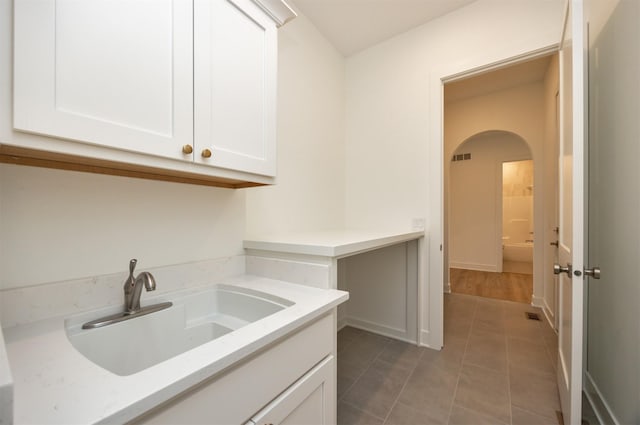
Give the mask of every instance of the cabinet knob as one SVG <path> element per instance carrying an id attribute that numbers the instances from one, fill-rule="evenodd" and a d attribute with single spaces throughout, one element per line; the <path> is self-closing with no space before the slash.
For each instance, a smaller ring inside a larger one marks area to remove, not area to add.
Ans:
<path id="1" fill-rule="evenodd" d="M 189 144 L 187 144 L 182 147 L 182 152 L 185 154 L 191 154 L 193 151 L 193 147 Z"/>
<path id="2" fill-rule="evenodd" d="M 209 158 L 213 155 L 212 154 L 211 150 L 207 148 L 202 150 L 201 154 L 203 158 Z"/>

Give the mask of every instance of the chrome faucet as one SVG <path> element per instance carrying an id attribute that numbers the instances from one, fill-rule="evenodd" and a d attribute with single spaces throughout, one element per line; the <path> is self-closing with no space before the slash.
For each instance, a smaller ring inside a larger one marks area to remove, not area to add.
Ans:
<path id="1" fill-rule="evenodd" d="M 135 313 L 141 310 L 140 304 L 140 300 L 143 284 L 147 291 L 154 291 L 156 288 L 156 283 L 152 274 L 148 272 L 142 272 L 135 278 L 133 273 L 137 263 L 137 259 L 131 259 L 129 267 L 129 276 L 125 282 L 124 286 L 125 306 L 125 311 L 129 314 Z"/>
<path id="2" fill-rule="evenodd" d="M 83 324 L 82 329 L 89 329 L 97 328 L 132 319 L 166 309 L 172 306 L 172 302 L 163 302 L 143 307 L 140 306 L 140 300 L 143 284 L 147 291 L 154 291 L 156 287 L 155 279 L 151 273 L 147 272 L 143 272 L 134 278 L 134 270 L 137 263 L 137 259 L 131 259 L 129 267 L 129 275 L 124 284 L 124 293 L 125 299 L 124 312 L 115 313 Z"/>

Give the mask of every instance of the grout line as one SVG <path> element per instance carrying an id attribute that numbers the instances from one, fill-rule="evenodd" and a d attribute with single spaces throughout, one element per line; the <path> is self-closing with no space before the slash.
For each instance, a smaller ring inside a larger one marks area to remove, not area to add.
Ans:
<path id="1" fill-rule="evenodd" d="M 512 406 L 518 409 L 530 414 L 534 416 L 537 416 L 541 418 L 553 420 L 557 418 L 555 416 L 551 417 L 546 415 L 547 414 L 542 414 L 538 411 L 534 411 L 534 409 L 531 409 L 517 405 Z"/>
<path id="2" fill-rule="evenodd" d="M 375 362 L 378 358 L 382 352 L 391 341 L 388 337 L 387 341 L 374 358 L 372 358 L 368 365 L 363 370 L 348 388 L 344 392 L 340 398 L 338 398 L 337 402 L 341 402 L 344 398 L 362 377 L 371 367 Z M 379 335 L 367 331 L 363 331 L 377 336 Z M 352 343 L 355 342 L 357 338 L 352 341 Z M 364 412 L 366 413 L 372 415 L 368 412 Z M 356 407 L 348 403 L 347 403 L 354 407 Z M 371 415 L 377 417 L 379 416 Z M 360 410 L 364 411 L 361 408 Z"/>
<path id="3" fill-rule="evenodd" d="M 509 335 L 507 342 L 507 349 L 509 352 L 509 338 L 534 344 L 538 347 L 542 347 L 543 356 L 549 361 L 555 375 L 556 370 L 553 366 L 553 360 L 550 352 L 552 351 L 548 344 L 544 335 L 545 329 L 539 329 L 540 331 L 535 342 L 533 339 L 525 338 L 520 338 L 519 335 Z M 509 384 L 510 409 L 512 417 L 511 421 L 513 422 L 513 407 L 538 417 L 554 420 L 558 418 L 548 416 L 535 409 L 522 406 L 514 403 L 511 399 L 511 388 Z M 527 364 L 515 363 L 516 368 L 526 369 L 527 372 L 542 377 L 547 378 L 549 374 L 547 372 L 543 372 L 537 368 L 529 368 Z M 538 329 L 548 325 L 544 322 L 537 323 Z M 508 377 L 510 385 L 511 377 L 511 369 L 509 369 Z"/>
<path id="4" fill-rule="evenodd" d="M 343 393 L 337 400 L 337 402 L 341 402 L 344 397 L 351 389 L 364 373 L 368 370 L 369 366 L 368 367 L 364 369 L 352 383 Z M 353 343 L 360 337 L 358 335 L 356 338 L 352 339 L 348 345 L 341 350 L 339 351 L 343 352 L 346 351 L 347 347 L 354 344 Z M 337 355 L 339 356 L 340 354 L 338 351 Z"/>
<path id="5" fill-rule="evenodd" d="M 373 414 L 361 408 L 343 400 L 346 394 L 352 390 L 353 386 L 357 384 L 364 374 L 368 372 L 376 361 L 382 361 L 381 356 L 384 350 L 392 344 L 393 339 L 388 338 L 380 349 L 371 359 L 365 368 L 345 391 L 339 401 L 348 405 L 374 418 L 380 419 L 385 423 L 389 420 L 391 413 L 398 404 L 401 396 L 407 387 L 409 381 L 415 374 L 418 367 L 425 355 L 427 349 L 421 349 L 418 358 L 409 371 L 399 391 L 384 418 Z M 481 315 L 482 307 L 475 296 L 467 296 L 475 300 L 469 307 L 471 318 L 470 325 L 465 337 L 459 334 L 461 339 L 465 338 L 464 347 L 458 370 L 453 393 L 446 423 L 450 422 L 461 378 L 461 374 L 464 367 L 472 364 L 466 359 L 470 346 L 470 338 L 473 332 L 474 325 Z M 520 340 L 515 335 L 505 332 L 502 336 L 505 341 L 505 347 L 507 359 L 507 391 L 509 407 L 509 423 L 513 423 L 514 417 L 513 408 L 517 408 L 527 412 L 547 419 L 547 416 L 513 404 L 513 396 L 511 390 L 511 384 L 512 376 L 509 365 L 513 351 L 509 342 L 512 337 L 516 340 Z M 513 319 L 507 313 L 508 309 L 505 301 L 500 301 L 500 308 L 502 312 L 502 324 L 506 326 L 506 322 Z M 542 333 L 538 338 L 546 356 L 550 356 L 551 347 Z M 490 371 L 494 373 L 499 373 L 498 371 L 477 365 L 473 366 Z M 349 348 L 356 344 L 360 337 L 353 339 L 349 344 Z M 473 411 L 481 415 L 487 416 L 485 413 L 481 413 L 467 407 L 463 409 Z M 533 342 L 532 340 L 524 339 L 528 342 Z"/>
<path id="6" fill-rule="evenodd" d="M 381 417 L 371 413 L 364 410 L 360 407 L 346 401 L 342 401 L 342 403 L 351 407 L 367 415 L 384 421 L 385 419 Z"/>
<path id="7" fill-rule="evenodd" d="M 464 365 L 467 352 L 469 345 L 471 333 L 476 317 L 478 310 L 477 300 L 475 300 L 474 307 L 473 318 L 471 321 L 471 325 L 467 334 L 464 351 L 461 359 L 461 363 L 458 372 L 456 383 L 452 397 L 448 415 L 447 416 L 447 424 L 450 422 L 455 400 L 457 394 L 460 378 Z"/>
<path id="8" fill-rule="evenodd" d="M 507 383 L 509 410 L 510 419 L 509 423 L 513 425 L 513 407 L 511 389 L 511 379 L 510 356 L 510 351 L 509 349 L 510 345 L 509 341 L 509 337 L 505 333 L 505 341 L 507 366 Z M 507 319 L 505 316 L 504 318 L 505 322 Z M 506 322 L 505 325 L 506 327 Z"/>
<path id="9" fill-rule="evenodd" d="M 413 375 L 419 364 L 425 352 L 428 348 L 420 347 L 420 354 L 415 364 L 408 375 L 403 384 L 401 388 L 393 402 L 387 414 L 383 420 L 383 424 L 386 424 L 388 419 L 391 414 L 408 383 L 408 382 Z"/>

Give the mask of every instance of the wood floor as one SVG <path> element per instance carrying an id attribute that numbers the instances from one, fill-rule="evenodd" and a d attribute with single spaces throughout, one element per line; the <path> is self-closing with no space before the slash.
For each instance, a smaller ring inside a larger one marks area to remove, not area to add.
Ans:
<path id="1" fill-rule="evenodd" d="M 454 293 L 471 295 L 530 304 L 533 290 L 533 274 L 507 272 L 499 273 L 469 270 L 450 268 L 450 279 L 451 291 Z"/>

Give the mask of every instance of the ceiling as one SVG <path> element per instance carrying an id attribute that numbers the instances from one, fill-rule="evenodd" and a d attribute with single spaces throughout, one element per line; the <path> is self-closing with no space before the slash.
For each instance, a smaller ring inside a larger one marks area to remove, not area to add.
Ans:
<path id="1" fill-rule="evenodd" d="M 346 57 L 467 5 L 477 0 L 287 0 L 306 16 L 328 40 Z M 550 55 L 446 84 L 445 89 L 445 102 L 460 100 L 543 80 L 549 64 Z"/>
<path id="2" fill-rule="evenodd" d="M 471 3 L 476 0 L 288 0 L 293 3 L 344 56 L 349 56 L 389 38 L 402 33 Z"/>
<path id="3" fill-rule="evenodd" d="M 552 56 L 546 56 L 540 58 L 525 62 L 520 63 L 461 80 L 445 84 L 445 102 L 451 102 L 487 94 L 497 91 L 503 90 L 525 84 L 543 81 Z"/>

